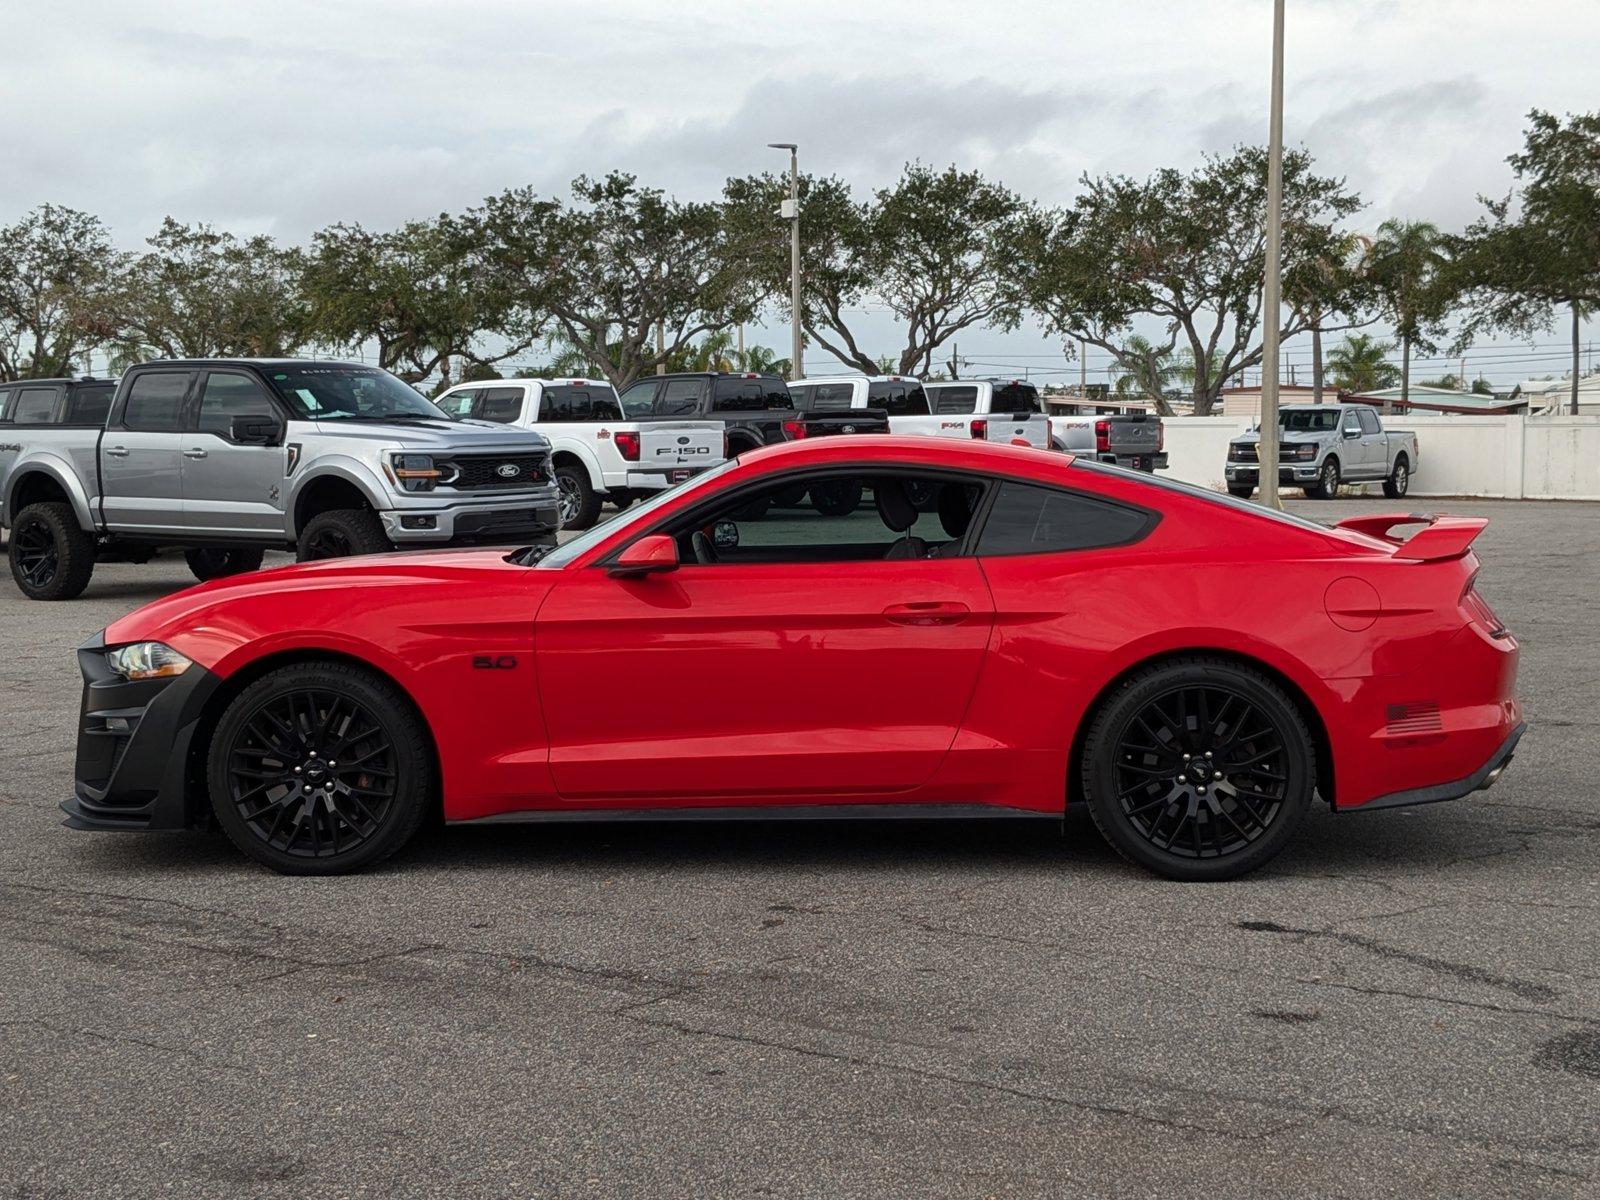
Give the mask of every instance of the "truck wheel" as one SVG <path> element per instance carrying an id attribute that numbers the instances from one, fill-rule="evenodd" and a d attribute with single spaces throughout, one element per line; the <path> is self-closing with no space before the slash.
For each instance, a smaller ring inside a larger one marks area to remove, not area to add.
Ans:
<path id="1" fill-rule="evenodd" d="M 1325 461 L 1320 473 L 1317 484 L 1304 490 L 1305 497 L 1316 499 L 1332 499 L 1336 496 L 1340 482 L 1340 468 L 1337 458 L 1329 456 Z"/>
<path id="2" fill-rule="evenodd" d="M 570 530 L 584 530 L 594 526 L 601 508 L 601 499 L 591 486 L 586 469 L 580 463 L 562 462 L 555 467 L 555 475 L 559 490 L 561 527 Z"/>
<path id="3" fill-rule="evenodd" d="M 1400 498 L 1406 495 L 1409 487 L 1409 467 L 1405 455 L 1399 455 L 1396 460 L 1393 469 L 1383 485 L 1383 490 L 1386 497 L 1393 498 Z"/>
<path id="4" fill-rule="evenodd" d="M 801 484 L 781 489 L 775 493 L 773 500 L 773 506 L 783 508 L 797 508 L 803 505 L 807 496 L 807 488 Z"/>
<path id="5" fill-rule="evenodd" d="M 260 569 L 264 556 L 264 550 L 232 547 L 224 548 L 193 548 L 185 552 L 185 560 L 191 571 L 199 581 L 207 581 Z"/>
<path id="6" fill-rule="evenodd" d="M 70 504 L 62 501 L 34 503 L 22 509 L 13 522 L 9 547 L 11 571 L 20 590 L 31 600 L 71 600 L 81 594 L 89 582 L 94 568 L 96 545 L 94 536 L 81 529 Z"/>
<path id="7" fill-rule="evenodd" d="M 835 481 L 813 485 L 810 490 L 812 505 L 819 514 L 829 517 L 841 517 L 854 512 L 860 504 L 863 496 L 863 487 L 859 482 L 847 481 Z"/>
<path id="8" fill-rule="evenodd" d="M 605 493 L 604 500 L 611 502 L 618 511 L 625 510 L 635 502 L 637 496 L 632 490 L 623 488 L 614 488 Z"/>
<path id="9" fill-rule="evenodd" d="M 1229 494 L 1237 498 L 1248 498 L 1254 493 L 1254 487 L 1249 485 L 1229 485 L 1227 489 Z"/>
<path id="10" fill-rule="evenodd" d="M 328 510 L 313 517 L 301 531 L 297 543 L 297 561 L 302 562 L 387 552 L 393 549 L 376 514 L 367 509 Z"/>

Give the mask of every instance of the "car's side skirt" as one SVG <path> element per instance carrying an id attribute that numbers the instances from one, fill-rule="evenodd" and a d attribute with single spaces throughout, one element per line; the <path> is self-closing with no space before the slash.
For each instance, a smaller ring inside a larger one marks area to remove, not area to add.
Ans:
<path id="1" fill-rule="evenodd" d="M 787 820 L 819 821 L 852 820 L 1028 819 L 1061 820 L 1061 813 L 977 804 L 823 804 L 725 807 L 696 806 L 683 807 L 562 809 L 522 810 L 448 823 L 462 827 L 483 825 L 600 822 L 764 821 Z"/>

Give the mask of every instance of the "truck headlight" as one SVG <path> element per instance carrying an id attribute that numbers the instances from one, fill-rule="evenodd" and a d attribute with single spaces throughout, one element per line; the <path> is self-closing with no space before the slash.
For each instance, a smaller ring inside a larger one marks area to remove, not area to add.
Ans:
<path id="1" fill-rule="evenodd" d="M 182 674 L 192 665 L 190 660 L 167 645 L 156 642 L 141 642 L 117 648 L 106 655 L 107 663 L 115 673 L 130 681 L 136 681 L 174 677 Z"/>
<path id="2" fill-rule="evenodd" d="M 442 477 L 442 473 L 428 454 L 396 453 L 391 456 L 390 474 L 396 485 L 407 492 L 424 492 L 432 490 Z"/>
<path id="3" fill-rule="evenodd" d="M 1314 460 L 1317 456 L 1318 447 L 1314 444 L 1304 444 L 1297 447 L 1295 453 L 1295 457 L 1300 460 Z"/>

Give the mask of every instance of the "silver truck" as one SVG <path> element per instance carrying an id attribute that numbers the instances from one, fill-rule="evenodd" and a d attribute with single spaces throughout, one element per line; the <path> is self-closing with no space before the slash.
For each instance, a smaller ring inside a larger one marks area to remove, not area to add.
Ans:
<path id="1" fill-rule="evenodd" d="M 1416 433 L 1385 430 L 1376 411 L 1367 404 L 1286 405 L 1279 410 L 1279 485 L 1302 488 L 1308 498 L 1333 498 L 1342 482 L 1381 482 L 1386 497 L 1404 497 L 1419 461 Z M 1229 493 L 1239 497 L 1250 497 L 1259 480 L 1259 425 L 1230 441 L 1224 475 Z"/>
<path id="2" fill-rule="evenodd" d="M 559 500 L 548 441 L 538 433 L 485 422 L 453 420 L 408 385 L 377 368 L 329 360 L 163 360 L 134 367 L 122 377 L 103 425 L 15 418 L 17 399 L 0 411 L 0 523 L 9 529 L 11 571 L 22 592 L 33 599 L 68 599 L 84 591 L 96 561 L 147 561 L 158 549 L 181 548 L 194 575 L 203 580 L 256 568 L 266 549 L 293 549 L 301 561 L 412 547 L 553 539 L 559 527 Z"/>

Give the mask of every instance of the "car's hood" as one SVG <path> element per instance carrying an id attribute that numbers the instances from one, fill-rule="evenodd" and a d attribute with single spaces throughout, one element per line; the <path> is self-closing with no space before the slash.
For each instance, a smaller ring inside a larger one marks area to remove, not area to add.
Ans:
<path id="1" fill-rule="evenodd" d="M 426 452 L 452 451 L 463 452 L 489 452 L 511 450 L 522 453 L 549 451 L 549 442 L 543 435 L 531 430 L 488 422 L 441 418 L 390 422 L 333 420 L 315 422 L 318 432 L 352 440 L 388 445 L 396 444 Z"/>
<path id="2" fill-rule="evenodd" d="M 1329 436 L 1327 432 L 1297 431 L 1279 431 L 1279 444 L 1316 443 Z M 1250 432 L 1231 439 L 1230 444 L 1245 445 L 1256 445 L 1259 441 L 1259 432 Z"/>

